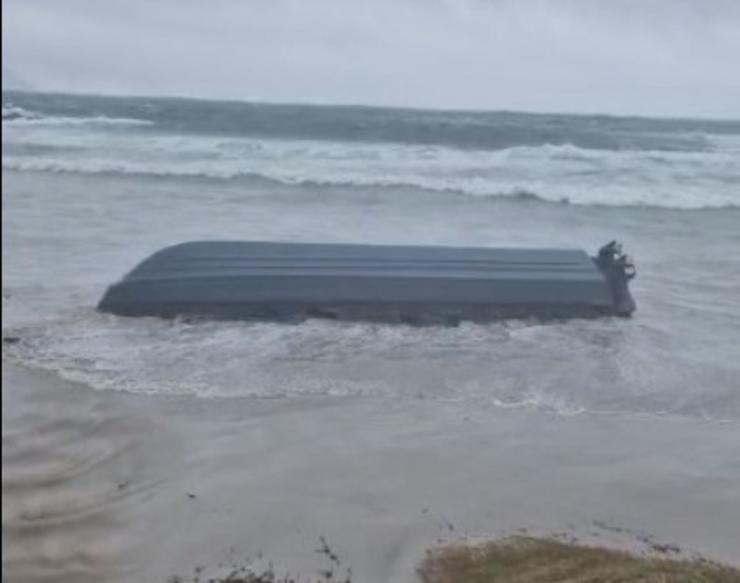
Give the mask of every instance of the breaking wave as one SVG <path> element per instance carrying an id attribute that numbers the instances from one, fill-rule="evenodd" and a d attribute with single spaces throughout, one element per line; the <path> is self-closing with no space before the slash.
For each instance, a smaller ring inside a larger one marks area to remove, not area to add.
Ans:
<path id="1" fill-rule="evenodd" d="M 43 117 L 40 113 L 35 112 L 16 106 L 10 104 L 2 106 L 2 120 L 5 122 L 20 120 L 30 120 L 39 119 Z"/>
<path id="2" fill-rule="evenodd" d="M 600 120 L 562 119 L 574 128 L 554 133 L 540 118 L 492 119 L 480 129 L 459 113 L 417 121 L 418 113 L 374 112 L 381 118 L 364 120 L 367 112 L 351 111 L 351 116 L 374 128 L 401 127 L 396 134 L 376 132 L 374 141 L 347 128 L 348 121 L 333 110 L 300 110 L 301 115 L 314 115 L 306 124 L 285 121 L 285 112 L 246 105 L 242 115 L 214 106 L 221 124 L 207 124 L 208 113 L 148 103 L 124 107 L 96 103 L 86 107 L 57 105 L 52 113 L 43 114 L 8 103 L 3 106 L 3 166 L 4 170 L 229 181 L 262 181 L 311 189 L 412 189 L 429 193 L 489 197 L 504 197 L 581 205 L 616 206 L 643 206 L 683 209 L 740 207 L 740 136 L 733 127 L 674 128 L 666 135 L 642 121 L 635 130 L 625 120 L 609 128 Z M 475 147 L 463 138 L 477 128 L 495 148 Z M 583 138 L 588 125 L 590 134 L 611 137 L 610 148 L 583 145 L 599 140 Z M 437 141 L 423 141 L 423 130 L 433 123 Z M 205 124 L 201 131 L 192 130 L 197 120 Z M 231 123 L 235 133 L 223 134 Z M 413 131 L 412 140 L 401 129 Z M 276 135 L 280 128 L 290 135 Z"/>
<path id="3" fill-rule="evenodd" d="M 148 120 L 120 117 L 121 118 L 103 116 L 83 117 L 61 116 L 48 116 L 13 105 L 3 105 L 2 110 L 2 122 L 4 127 L 47 126 L 150 126 L 155 124 Z"/>
<path id="4" fill-rule="evenodd" d="M 445 148 L 396 145 L 205 138 L 112 136 L 107 132 L 101 137 L 90 136 L 62 142 L 26 140 L 4 143 L 3 166 L 4 170 L 240 181 L 259 180 L 300 187 L 345 188 L 415 189 L 429 192 L 482 197 L 504 197 L 581 205 L 616 206 L 644 206 L 681 209 L 732 208 L 740 205 L 740 159 L 729 151 L 689 152 L 587 150 L 570 145 L 509 148 L 497 151 L 462 151 Z"/>

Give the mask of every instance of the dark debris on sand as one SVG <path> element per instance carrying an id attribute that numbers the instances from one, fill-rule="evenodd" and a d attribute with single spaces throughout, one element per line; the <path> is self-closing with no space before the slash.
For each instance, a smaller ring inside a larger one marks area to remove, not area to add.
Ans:
<path id="1" fill-rule="evenodd" d="M 300 579 L 289 574 L 279 575 L 275 572 L 274 566 L 270 564 L 266 569 L 254 569 L 248 560 L 241 564 L 236 563 L 232 564 L 225 574 L 214 576 L 206 575 L 206 568 L 201 566 L 196 568 L 192 577 L 188 578 L 175 575 L 169 578 L 167 583 L 352 583 L 352 574 L 351 569 L 341 570 L 342 563 L 338 555 L 332 549 L 323 535 L 320 539 L 320 545 L 316 552 L 327 560 L 328 565 L 318 571 L 318 578 Z"/>

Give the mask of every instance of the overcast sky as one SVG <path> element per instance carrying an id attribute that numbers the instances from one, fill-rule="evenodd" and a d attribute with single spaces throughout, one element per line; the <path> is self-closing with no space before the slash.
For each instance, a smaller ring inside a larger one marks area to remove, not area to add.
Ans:
<path id="1" fill-rule="evenodd" d="M 353 103 L 430 107 L 621 113 L 669 116 L 740 117 L 740 0 L 104 0 L 3 0 L 3 86 L 39 90 L 117 94 L 170 95 L 292 102 Z"/>

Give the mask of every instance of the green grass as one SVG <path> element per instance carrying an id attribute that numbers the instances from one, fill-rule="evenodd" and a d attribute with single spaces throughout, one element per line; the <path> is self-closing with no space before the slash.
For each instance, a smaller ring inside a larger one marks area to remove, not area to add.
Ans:
<path id="1" fill-rule="evenodd" d="M 526 537 L 513 537 L 504 540 L 475 545 L 452 545 L 430 551 L 418 570 L 421 583 L 634 583 L 740 583 L 740 570 L 701 559 L 683 560 L 638 556 L 619 551 L 562 542 L 558 540 Z"/>

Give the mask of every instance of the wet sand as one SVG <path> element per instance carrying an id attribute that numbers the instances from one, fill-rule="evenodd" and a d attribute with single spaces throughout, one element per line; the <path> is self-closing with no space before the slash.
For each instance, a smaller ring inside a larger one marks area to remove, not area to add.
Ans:
<path id="1" fill-rule="evenodd" d="M 674 544 L 685 551 L 740 565 L 740 469 L 738 424 L 670 417 L 583 414 L 571 417 L 454 402 L 348 398 L 258 399 L 165 398 L 95 390 L 5 362 L 3 377 L 3 579 L 10 582 L 75 581 L 164 581 L 173 574 L 189 575 L 202 564 L 214 575 L 220 562 L 261 556 L 275 563 L 277 570 L 312 576 L 324 565 L 316 551 L 323 535 L 358 582 L 410 582 L 426 548 L 445 541 L 501 535 L 523 529 L 533 533 L 562 533 L 589 541 L 643 550 L 653 542 Z"/>

